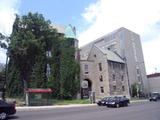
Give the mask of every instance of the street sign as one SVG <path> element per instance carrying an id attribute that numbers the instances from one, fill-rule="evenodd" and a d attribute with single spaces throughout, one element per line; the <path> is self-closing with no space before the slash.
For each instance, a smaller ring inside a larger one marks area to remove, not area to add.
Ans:
<path id="1" fill-rule="evenodd" d="M 88 81 L 84 80 L 81 82 L 81 87 L 84 88 L 88 88 Z"/>

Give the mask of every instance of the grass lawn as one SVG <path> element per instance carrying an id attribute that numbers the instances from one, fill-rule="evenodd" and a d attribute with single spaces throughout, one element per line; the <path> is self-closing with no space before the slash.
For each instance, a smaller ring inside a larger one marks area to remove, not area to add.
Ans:
<path id="1" fill-rule="evenodd" d="M 69 100 L 65 100 L 51 99 L 52 100 L 48 100 L 54 105 L 62 105 L 77 104 L 90 104 L 90 100 L 88 99 L 77 99 Z M 24 98 L 7 98 L 7 101 L 13 101 L 11 102 L 16 101 L 16 106 L 25 106 L 25 103 Z"/>
<path id="2" fill-rule="evenodd" d="M 76 104 L 90 104 L 90 100 L 88 99 L 75 99 L 73 100 L 53 100 L 53 104 L 56 105 L 63 105 Z"/>

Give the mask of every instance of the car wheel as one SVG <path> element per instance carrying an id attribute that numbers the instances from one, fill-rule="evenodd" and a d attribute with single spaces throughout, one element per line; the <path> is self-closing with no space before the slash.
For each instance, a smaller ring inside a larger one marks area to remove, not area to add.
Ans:
<path id="1" fill-rule="evenodd" d="M 5 120 L 7 116 L 8 115 L 4 112 L 3 112 L 1 113 L 0 114 L 0 120 Z"/>
<path id="2" fill-rule="evenodd" d="M 121 106 L 118 104 L 116 104 L 116 108 L 119 108 Z"/>

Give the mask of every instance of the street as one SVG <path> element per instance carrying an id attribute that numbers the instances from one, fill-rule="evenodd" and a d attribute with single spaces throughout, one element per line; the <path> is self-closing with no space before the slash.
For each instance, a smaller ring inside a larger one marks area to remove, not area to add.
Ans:
<path id="1" fill-rule="evenodd" d="M 66 108 L 57 108 L 53 109 L 37 110 L 29 110 L 17 111 L 17 114 L 14 116 L 9 118 L 9 120 L 52 120 L 160 120 L 160 102 L 145 102 L 141 103 L 133 103 L 127 107 L 115 108 L 108 108 L 104 106 L 101 107 L 97 106 L 84 107 Z"/>

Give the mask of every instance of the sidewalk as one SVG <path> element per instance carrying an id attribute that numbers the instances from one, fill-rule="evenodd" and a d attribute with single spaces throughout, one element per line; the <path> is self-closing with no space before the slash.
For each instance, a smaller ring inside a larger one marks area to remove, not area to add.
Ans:
<path id="1" fill-rule="evenodd" d="M 30 106 L 16 107 L 17 111 L 22 111 L 37 110 L 42 110 L 49 109 L 64 108 L 68 108 L 81 107 L 85 107 L 94 106 L 98 105 L 95 103 L 93 104 L 76 104 L 64 105 L 60 105 L 46 106 Z M 149 100 L 145 99 L 143 100 L 131 100 L 130 103 L 146 102 Z"/>
<path id="2" fill-rule="evenodd" d="M 144 99 L 140 100 L 131 100 L 130 103 L 135 103 L 142 102 L 146 102 L 150 100 L 147 99 Z"/>
<path id="3" fill-rule="evenodd" d="M 24 111 L 31 110 L 42 110 L 49 109 L 62 108 L 68 108 L 81 107 L 94 106 L 96 106 L 96 104 L 72 104 L 70 105 L 60 105 L 46 106 L 28 106 L 20 107 L 16 107 L 17 111 L 23 111 L 26 110 Z"/>

